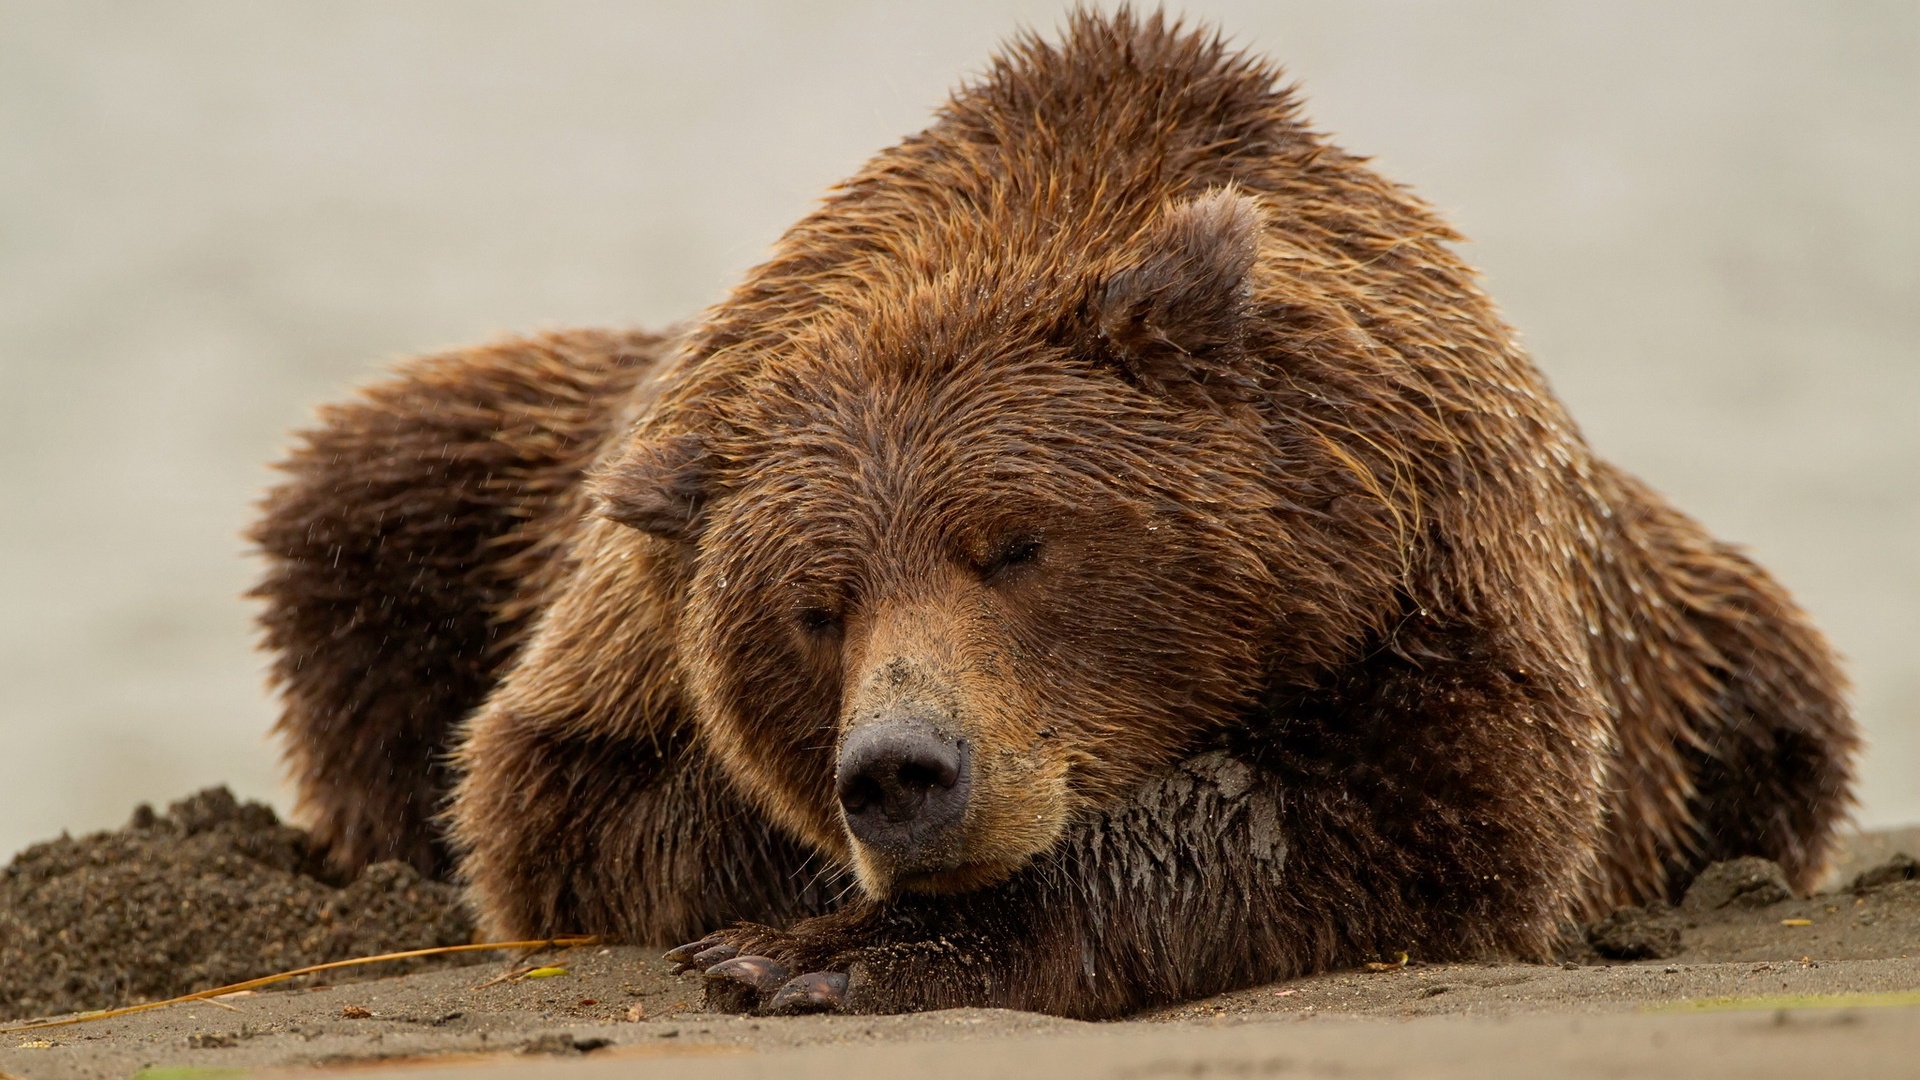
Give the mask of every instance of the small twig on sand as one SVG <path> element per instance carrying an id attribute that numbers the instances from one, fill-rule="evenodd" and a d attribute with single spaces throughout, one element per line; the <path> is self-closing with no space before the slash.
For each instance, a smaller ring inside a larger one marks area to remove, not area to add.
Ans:
<path id="1" fill-rule="evenodd" d="M 109 1010 L 87 1013 L 67 1018 L 0 1027 L 0 1035 L 65 1026 L 117 1017 L 183 1003 L 210 999 L 218 996 L 268 985 L 319 972 L 388 961 L 466 952 L 579 946 L 597 943 L 598 938 L 586 936 L 564 936 L 551 939 L 447 946 L 403 951 L 318 964 L 164 1000 Z"/>

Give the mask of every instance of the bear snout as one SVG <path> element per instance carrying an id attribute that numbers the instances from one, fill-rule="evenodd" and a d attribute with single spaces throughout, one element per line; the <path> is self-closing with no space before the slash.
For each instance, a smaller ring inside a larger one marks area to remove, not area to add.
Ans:
<path id="1" fill-rule="evenodd" d="M 884 717 L 855 728 L 843 740 L 836 771 L 836 787 L 847 828 L 857 841 L 883 856 L 897 875 L 940 867 L 967 813 L 972 771 L 967 740 L 946 736 L 918 718 Z"/>

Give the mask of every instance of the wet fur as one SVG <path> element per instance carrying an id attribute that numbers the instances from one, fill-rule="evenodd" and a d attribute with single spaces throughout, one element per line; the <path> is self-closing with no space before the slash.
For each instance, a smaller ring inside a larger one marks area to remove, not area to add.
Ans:
<path id="1" fill-rule="evenodd" d="M 600 451 L 620 406 L 663 347 L 656 333 L 579 331 L 409 360 L 350 402 L 327 407 L 280 466 L 289 478 L 269 495 L 250 537 L 269 567 L 253 594 L 266 602 L 261 622 L 284 707 L 278 727 L 305 821 L 342 870 L 394 858 L 444 878 L 453 867 L 435 822 L 451 783 L 444 756 L 456 725 L 483 699 L 519 642 L 545 582 L 564 572 L 566 537 L 587 503 L 580 489 L 585 471 Z"/>
<path id="2" fill-rule="evenodd" d="M 255 535 L 268 560 L 266 627 L 288 708 L 280 726 L 308 816 L 343 867 L 392 856 L 444 871 L 450 857 L 429 817 L 449 794 L 452 847 L 487 928 L 514 937 L 575 930 L 668 944 L 714 932 L 793 967 L 852 971 L 850 1006 L 878 1011 L 981 1003 L 1100 1017 L 1406 950 L 1424 958 L 1548 954 L 1574 919 L 1674 893 L 1710 860 L 1751 853 L 1778 860 L 1799 889 L 1819 874 L 1846 803 L 1856 738 L 1830 651 L 1767 574 L 1589 451 L 1425 205 L 1305 127 L 1274 71 L 1207 36 L 1124 14 L 1074 17 L 1060 45 L 1022 37 L 923 132 L 884 152 L 782 238 L 771 259 L 681 336 L 562 334 L 418 361 L 326 417 L 294 455 Z M 896 656 L 998 761 L 950 877 L 904 886 L 850 847 L 831 796 L 835 733 L 888 692 L 878 674 Z M 996 550 L 1037 531 L 1048 553 L 1027 578 L 994 578 Z"/>

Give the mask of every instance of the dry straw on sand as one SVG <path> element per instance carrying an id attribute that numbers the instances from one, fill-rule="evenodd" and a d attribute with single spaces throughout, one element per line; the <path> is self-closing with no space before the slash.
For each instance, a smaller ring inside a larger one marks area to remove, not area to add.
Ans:
<path id="1" fill-rule="evenodd" d="M 85 1013 L 71 1017 L 0 1027 L 0 1035 L 60 1027 L 127 1015 L 193 1001 L 213 999 L 225 995 L 253 989 L 315 973 L 388 961 L 476 951 L 523 949 L 532 950 L 560 947 L 570 948 L 598 943 L 597 937 L 571 936 L 537 940 L 445 946 L 380 954 L 313 965 L 167 999 L 114 1009 Z"/>

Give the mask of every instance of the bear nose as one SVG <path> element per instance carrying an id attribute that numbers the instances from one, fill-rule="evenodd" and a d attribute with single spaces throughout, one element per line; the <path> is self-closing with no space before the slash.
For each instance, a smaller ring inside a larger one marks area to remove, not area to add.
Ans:
<path id="1" fill-rule="evenodd" d="M 884 719 L 857 727 L 845 737 L 838 760 L 836 785 L 848 828 L 857 839 L 907 863 L 934 854 L 940 838 L 959 824 L 966 810 L 970 768 L 966 741 L 947 737 L 921 722 Z"/>

